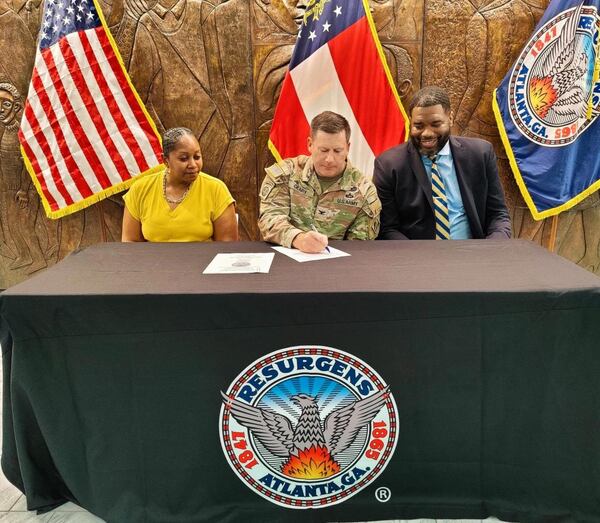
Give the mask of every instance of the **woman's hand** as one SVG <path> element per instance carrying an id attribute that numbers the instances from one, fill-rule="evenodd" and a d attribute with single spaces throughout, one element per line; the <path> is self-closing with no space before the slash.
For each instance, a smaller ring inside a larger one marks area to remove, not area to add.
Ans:
<path id="1" fill-rule="evenodd" d="M 235 206 L 232 202 L 225 210 L 213 223 L 213 241 L 238 241 L 238 228 L 237 217 L 235 211 Z"/>

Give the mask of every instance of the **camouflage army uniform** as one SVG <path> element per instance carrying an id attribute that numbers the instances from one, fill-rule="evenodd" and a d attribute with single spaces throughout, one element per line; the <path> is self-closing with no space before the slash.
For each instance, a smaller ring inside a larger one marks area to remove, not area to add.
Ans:
<path id="1" fill-rule="evenodd" d="M 322 193 L 320 184 L 312 165 L 312 158 L 305 156 L 298 156 L 267 168 L 260 192 L 260 215 L 258 223 L 263 239 L 290 248 L 293 240 L 300 233 L 310 231 L 314 229 L 332 239 L 351 239 L 366 240 L 375 239 L 378 235 L 380 223 L 379 217 L 381 206 L 375 187 L 369 179 L 348 163 L 342 177 L 330 186 Z"/>

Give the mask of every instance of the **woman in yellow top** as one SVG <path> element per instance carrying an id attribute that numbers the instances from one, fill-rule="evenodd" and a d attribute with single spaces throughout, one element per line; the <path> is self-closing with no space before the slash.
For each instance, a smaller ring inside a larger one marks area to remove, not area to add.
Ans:
<path id="1" fill-rule="evenodd" d="M 219 241 L 235 241 L 239 238 L 235 211 L 234 200 L 225 184 L 220 180 L 201 172 L 203 163 L 199 143 L 190 129 L 180 127 L 167 130 L 163 137 L 163 156 L 166 169 L 158 173 L 142 177 L 134 183 L 128 193 L 124 195 L 125 205 L 122 229 L 122 242 L 140 242 L 147 241 L 158 242 Z"/>

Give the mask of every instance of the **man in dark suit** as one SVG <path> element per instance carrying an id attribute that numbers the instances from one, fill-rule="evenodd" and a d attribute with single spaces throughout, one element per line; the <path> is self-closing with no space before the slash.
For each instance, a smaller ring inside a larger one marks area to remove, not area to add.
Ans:
<path id="1" fill-rule="evenodd" d="M 453 116 L 448 95 L 442 88 L 432 86 L 424 88 L 415 94 L 409 106 L 411 120 L 409 141 L 386 151 L 375 160 L 373 180 L 382 204 L 380 239 L 460 239 L 509 238 L 511 234 L 511 224 L 498 174 L 495 154 L 490 143 L 480 139 L 450 136 Z"/>

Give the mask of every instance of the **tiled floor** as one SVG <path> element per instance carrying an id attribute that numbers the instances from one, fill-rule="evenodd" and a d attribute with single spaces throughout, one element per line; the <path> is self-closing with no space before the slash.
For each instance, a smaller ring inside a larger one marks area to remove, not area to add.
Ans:
<path id="1" fill-rule="evenodd" d="M 39 516 L 34 512 L 27 511 L 25 496 L 6 479 L 0 470 L 0 522 L 21 523 L 49 522 L 54 523 L 104 523 L 101 519 L 91 514 L 73 503 L 68 503 L 48 513 Z M 479 520 L 445 520 L 420 519 L 416 520 L 409 520 L 413 523 L 483 523 Z M 484 523 L 498 523 L 497 519 L 489 517 Z M 2 370 L 0 361 L 0 392 L 2 389 Z M 2 404 L 0 401 L 0 421 Z M 379 522 L 383 523 L 393 523 L 391 522 Z"/>
<path id="2" fill-rule="evenodd" d="M 26 502 L 25 498 L 18 489 L 8 482 L 4 475 L 0 473 L 0 522 L 20 523 L 23 522 L 47 522 L 58 523 L 62 522 L 69 523 L 102 523 L 103 520 L 96 517 L 74 504 L 68 503 L 49 513 L 38 516 L 33 512 L 27 511 Z"/>

